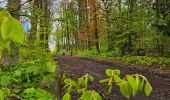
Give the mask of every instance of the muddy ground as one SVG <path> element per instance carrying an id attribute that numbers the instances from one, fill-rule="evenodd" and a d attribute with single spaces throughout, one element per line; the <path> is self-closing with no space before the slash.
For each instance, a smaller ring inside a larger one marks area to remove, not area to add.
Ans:
<path id="1" fill-rule="evenodd" d="M 130 100 L 170 100 L 170 72 L 168 71 L 164 73 L 160 72 L 157 70 L 153 70 L 150 68 L 135 66 L 125 66 L 114 63 L 114 62 L 102 60 L 103 61 L 94 60 L 90 58 L 80 57 L 76 56 L 70 57 L 72 56 L 57 56 L 57 55 L 53 57 L 58 60 L 58 63 L 61 69 L 61 70 L 66 72 L 66 77 L 76 80 L 78 78 L 88 73 L 88 74 L 92 75 L 95 79 L 95 81 L 89 85 L 89 89 L 95 89 L 96 91 L 100 91 L 101 94 L 105 93 L 104 90 L 105 86 L 97 82 L 100 80 L 106 78 L 105 71 L 105 69 L 109 68 L 112 69 L 117 69 L 121 70 L 121 76 L 123 77 L 128 74 L 134 74 L 138 73 L 143 75 L 147 77 L 148 80 L 151 84 L 153 88 L 153 90 L 150 96 L 151 97 L 146 97 L 143 92 L 138 93 L 136 96 L 131 98 Z M 115 85 L 113 88 L 113 93 L 110 95 L 101 95 L 103 96 L 103 100 L 127 100 L 121 94 L 119 90 Z M 78 95 L 74 93 L 73 100 L 77 100 L 78 99 Z"/>

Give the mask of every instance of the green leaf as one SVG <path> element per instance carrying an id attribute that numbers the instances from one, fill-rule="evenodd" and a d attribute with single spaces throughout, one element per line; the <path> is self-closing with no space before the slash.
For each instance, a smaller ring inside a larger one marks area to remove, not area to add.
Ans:
<path id="1" fill-rule="evenodd" d="M 124 81 L 123 81 L 119 83 L 120 90 L 123 95 L 127 98 L 129 99 L 131 97 L 133 89 L 131 87 L 129 83 L 130 82 Z"/>
<path id="2" fill-rule="evenodd" d="M 1 12 L 0 10 L 0 18 L 5 17 L 3 16 L 7 17 L 10 17 L 10 13 L 6 10 L 2 10 Z"/>
<path id="3" fill-rule="evenodd" d="M 12 28 L 13 26 L 8 17 L 4 17 L 4 18 L 1 24 L 1 30 L 0 28 L 1 32 L 1 35 L 3 40 L 9 39 L 10 35 L 11 37 Z"/>
<path id="4" fill-rule="evenodd" d="M 109 85 L 107 92 L 109 95 L 111 92 L 113 87 L 111 86 L 113 85 Z"/>
<path id="5" fill-rule="evenodd" d="M 116 75 L 112 76 L 114 77 L 114 82 L 115 80 L 116 84 L 122 81 L 123 80 L 119 77 L 121 76 Z"/>
<path id="6" fill-rule="evenodd" d="M 135 81 L 133 91 L 133 96 L 135 96 L 139 90 L 140 86 L 140 83 L 141 81 L 138 75 L 135 75 Z"/>
<path id="7" fill-rule="evenodd" d="M 1 41 L 0 42 L 0 48 L 1 50 L 5 48 L 9 48 L 10 44 L 10 41 L 8 40 L 3 40 Z"/>
<path id="8" fill-rule="evenodd" d="M 71 93 L 73 89 L 72 85 L 70 85 L 67 89 L 67 93 Z"/>
<path id="9" fill-rule="evenodd" d="M 99 93 L 98 93 L 94 91 L 86 91 L 86 93 L 85 91 L 81 97 L 81 100 L 102 100 L 102 98 Z"/>
<path id="10" fill-rule="evenodd" d="M 102 79 L 104 80 L 100 80 L 99 83 L 105 83 L 109 81 L 109 79 Z"/>
<path id="11" fill-rule="evenodd" d="M 20 70 L 16 70 L 14 74 L 14 76 L 21 76 L 22 72 Z"/>
<path id="12" fill-rule="evenodd" d="M 28 88 L 24 90 L 24 93 L 29 94 L 35 93 L 35 88 Z"/>
<path id="13" fill-rule="evenodd" d="M 66 84 L 70 84 L 71 80 L 67 78 L 64 80 L 65 85 Z"/>
<path id="14" fill-rule="evenodd" d="M 40 100 L 52 100 L 53 99 L 52 95 L 45 91 L 46 90 L 40 89 L 36 89 L 35 94 L 36 98 L 38 98 Z"/>
<path id="15" fill-rule="evenodd" d="M 49 72 L 55 72 L 56 69 L 56 65 L 52 62 L 48 62 L 46 67 L 46 71 Z"/>
<path id="16" fill-rule="evenodd" d="M 78 78 L 78 86 L 84 86 L 86 82 L 84 79 L 85 78 L 80 77 L 82 78 Z"/>
<path id="17" fill-rule="evenodd" d="M 6 97 L 10 95 L 10 89 L 6 88 L 1 88 L 0 91 L 0 100 L 6 100 L 7 98 Z"/>
<path id="18" fill-rule="evenodd" d="M 71 85 L 76 87 L 77 85 L 77 83 L 76 82 L 72 80 L 71 83 Z"/>
<path id="19" fill-rule="evenodd" d="M 142 79 L 140 85 L 139 89 L 141 92 L 144 86 L 144 82 L 145 84 L 144 79 Z"/>
<path id="20" fill-rule="evenodd" d="M 81 88 L 83 89 L 77 89 L 77 93 L 83 93 L 85 90 L 85 88 Z"/>
<path id="21" fill-rule="evenodd" d="M 117 70 L 113 70 L 113 74 L 116 75 L 120 75 L 120 70 L 115 69 Z"/>
<path id="22" fill-rule="evenodd" d="M 112 69 L 106 69 L 106 75 L 108 76 L 112 76 Z"/>
<path id="23" fill-rule="evenodd" d="M 1 76 L 0 78 L 0 82 L 1 86 L 6 86 L 10 84 L 10 82 L 11 78 L 8 76 Z"/>
<path id="24" fill-rule="evenodd" d="M 107 76 L 120 75 L 120 70 L 115 69 L 117 70 L 107 69 L 106 70 L 106 74 Z"/>
<path id="25" fill-rule="evenodd" d="M 31 65 L 31 67 L 26 68 L 26 73 L 31 73 L 35 70 L 33 65 L 32 67 Z"/>
<path id="26" fill-rule="evenodd" d="M 90 75 L 88 75 L 88 81 L 92 82 L 93 80 L 94 82 L 94 78 Z"/>
<path id="27" fill-rule="evenodd" d="M 135 96 L 139 90 L 140 83 L 140 79 L 138 75 L 135 75 L 135 79 L 133 76 L 128 75 L 127 78 L 128 81 L 133 90 L 133 96 Z"/>
<path id="28" fill-rule="evenodd" d="M 1 32 L 1 35 L 3 40 L 9 39 L 13 41 L 13 42 L 22 43 L 23 43 L 24 36 L 24 32 L 22 28 L 22 26 L 20 22 L 14 18 L 10 17 L 5 17 L 2 23 L 1 24 L 1 30 L 0 28 Z"/>
<path id="29" fill-rule="evenodd" d="M 62 98 L 62 100 L 72 100 L 71 97 L 72 96 L 68 93 L 66 93 Z"/>
<path id="30" fill-rule="evenodd" d="M 147 81 L 144 87 L 144 92 L 147 97 L 149 96 L 152 90 L 152 87 L 151 86 Z"/>

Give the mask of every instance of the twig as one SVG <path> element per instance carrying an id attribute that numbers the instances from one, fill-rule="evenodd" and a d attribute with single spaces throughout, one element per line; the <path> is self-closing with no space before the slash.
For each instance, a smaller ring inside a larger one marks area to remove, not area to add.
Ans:
<path id="1" fill-rule="evenodd" d="M 14 12 L 18 10 L 24 5 L 27 3 L 31 2 L 33 0 L 29 0 L 25 2 L 18 6 L 16 9 L 9 11 L 10 13 Z"/>

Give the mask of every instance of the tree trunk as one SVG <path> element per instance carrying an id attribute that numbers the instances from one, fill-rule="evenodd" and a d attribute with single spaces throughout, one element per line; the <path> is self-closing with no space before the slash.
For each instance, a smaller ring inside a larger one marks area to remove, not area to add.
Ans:
<path id="1" fill-rule="evenodd" d="M 95 12 L 94 17 L 94 25 L 95 31 L 94 29 L 95 40 L 96 50 L 97 54 L 100 54 L 99 46 L 99 42 L 98 29 L 98 14 L 97 16 L 98 12 L 97 9 L 98 11 L 98 2 L 97 4 L 96 0 L 94 0 L 94 14 Z"/>
<path id="2" fill-rule="evenodd" d="M 31 27 L 30 34 L 28 38 L 30 42 L 30 48 L 34 48 L 34 46 L 36 38 L 37 29 L 38 21 L 38 15 L 36 11 L 38 7 L 39 9 L 40 0 L 34 0 L 33 5 L 33 9 L 31 19 Z"/>

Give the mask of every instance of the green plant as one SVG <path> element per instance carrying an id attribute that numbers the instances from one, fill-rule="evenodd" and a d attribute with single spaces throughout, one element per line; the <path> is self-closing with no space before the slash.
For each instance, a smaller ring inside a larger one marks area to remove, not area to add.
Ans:
<path id="1" fill-rule="evenodd" d="M 118 70 L 106 69 L 106 75 L 109 77 L 106 79 L 100 80 L 99 83 L 107 83 L 107 93 L 109 93 L 109 95 L 112 91 L 114 82 L 118 87 L 119 87 L 122 94 L 124 96 L 129 99 L 130 97 L 134 96 L 140 91 L 144 90 L 145 95 L 148 97 L 150 94 L 152 90 L 152 88 L 150 84 L 146 78 L 146 77 L 143 76 L 138 74 L 128 75 L 122 79 L 121 80 L 120 74 L 120 70 Z M 75 91 L 80 94 L 81 94 L 80 100 L 102 100 L 102 98 L 99 93 L 94 90 L 87 90 L 88 86 L 88 82 L 91 82 L 95 79 L 90 75 L 86 74 L 86 75 L 80 78 L 79 77 L 77 82 L 76 82 L 70 79 L 66 78 L 64 81 L 65 84 L 64 89 L 68 90 L 67 91 L 66 93 L 62 98 L 62 100 L 71 100 L 71 94 L 69 94 L 73 91 Z"/>
<path id="2" fill-rule="evenodd" d="M 47 50 L 44 50 L 40 49 L 40 47 L 33 51 L 28 53 L 28 45 L 25 44 L 20 47 L 24 47 L 26 48 L 21 48 L 21 51 L 26 50 L 26 51 L 21 53 L 21 55 L 20 55 L 22 59 L 24 58 L 23 62 L 21 62 L 18 64 L 14 66 L 15 65 L 6 66 L 2 68 L 0 68 L 0 100 L 9 100 L 13 99 L 28 100 L 32 100 L 36 99 L 41 100 L 52 100 L 54 99 L 52 95 L 45 90 L 41 89 L 42 87 L 40 86 L 43 81 L 52 80 L 54 79 L 54 71 L 55 73 L 57 67 L 55 63 L 51 60 L 51 56 L 47 52 Z M 21 23 L 10 15 L 8 11 L 0 9 L 0 60 L 1 58 L 1 54 L 3 49 L 7 48 L 10 52 L 10 43 L 12 42 L 19 43 L 23 43 L 24 37 L 24 31 L 23 31 Z"/>
<path id="3" fill-rule="evenodd" d="M 91 75 L 87 74 L 85 75 L 80 78 L 79 77 L 77 82 L 76 82 L 70 79 L 66 78 L 64 81 L 65 84 L 64 89 L 67 88 L 66 90 L 67 90 L 66 94 L 62 97 L 62 100 L 71 100 L 71 96 L 70 93 L 75 90 L 77 93 L 81 94 L 81 97 L 78 99 L 83 100 L 101 100 L 101 96 L 96 91 L 92 90 L 87 90 L 88 86 L 88 83 L 93 81 L 94 79 Z"/>
<path id="4" fill-rule="evenodd" d="M 100 83 L 108 83 L 108 92 L 111 93 L 112 87 L 114 82 L 117 86 L 119 86 L 121 93 L 127 98 L 129 98 L 136 95 L 137 93 L 138 92 L 144 90 L 145 95 L 148 96 L 149 96 L 152 90 L 152 88 L 150 84 L 147 80 L 146 77 L 143 76 L 138 74 L 128 75 L 122 79 L 120 77 L 120 71 L 118 70 L 106 69 L 106 74 L 108 77 L 109 78 L 100 81 Z"/>
<path id="5" fill-rule="evenodd" d="M 37 61 L 30 61 L 26 62 L 16 66 L 12 66 L 6 67 L 1 69 L 0 74 L 0 86 L 2 89 L 1 91 L 2 93 L 6 91 L 2 88 L 9 89 L 10 93 L 10 94 L 6 96 L 2 95 L 4 94 L 0 95 L 0 98 L 5 98 L 13 96 L 16 98 L 27 98 L 27 95 L 29 98 L 32 94 L 33 96 L 32 98 L 36 97 L 34 96 L 38 96 L 41 94 L 37 94 L 36 90 L 37 91 L 44 94 L 45 96 L 45 90 L 40 89 L 40 85 L 43 81 L 52 80 L 53 80 L 54 76 L 54 73 L 56 69 L 57 68 L 55 63 L 51 61 L 47 62 Z M 33 90 L 33 88 L 35 89 L 35 93 L 30 94 L 26 93 L 25 92 L 26 89 L 28 92 L 29 88 L 31 91 L 31 87 Z M 49 100 L 47 99 L 42 99 L 45 100 Z M 0 100 L 4 100 L 2 99 L 0 99 Z M 48 92 L 47 94 L 49 94 Z M 44 96 L 43 98 L 45 98 Z M 43 94 L 42 95 L 43 97 Z"/>
<path id="6" fill-rule="evenodd" d="M 24 35 L 24 31 L 23 31 L 21 23 L 19 21 L 12 17 L 11 16 L 8 11 L 4 10 L 1 10 L 0 13 L 0 59 L 1 57 L 1 53 L 4 48 L 6 48 L 10 49 L 9 46 L 11 45 L 9 45 L 11 41 L 19 43 L 23 43 Z"/>
<path id="7" fill-rule="evenodd" d="M 38 89 L 32 88 L 28 88 L 26 89 L 25 89 L 21 96 L 23 98 L 21 99 L 32 100 L 36 99 L 39 100 L 53 100 L 54 99 L 52 95 L 44 90 L 43 89 L 39 89 L 38 87 Z"/>

